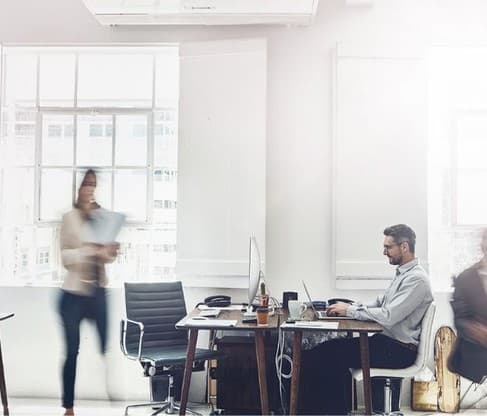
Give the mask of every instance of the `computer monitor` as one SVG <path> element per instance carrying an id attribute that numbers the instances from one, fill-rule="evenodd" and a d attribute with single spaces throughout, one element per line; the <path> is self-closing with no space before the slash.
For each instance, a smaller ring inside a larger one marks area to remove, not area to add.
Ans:
<path id="1" fill-rule="evenodd" d="M 257 295 L 259 286 L 259 282 L 261 273 L 261 261 L 260 254 L 256 240 L 255 236 L 250 236 L 249 255 L 249 274 L 248 297 L 248 306 L 252 305 L 253 302 Z"/>
<path id="2" fill-rule="evenodd" d="M 249 253 L 249 271 L 248 278 L 249 276 L 248 287 L 248 304 L 247 309 L 244 314 L 244 318 L 255 318 L 256 314 L 253 310 L 253 304 L 254 300 L 258 294 L 259 282 L 261 274 L 261 268 L 260 270 L 261 262 L 260 253 L 258 247 L 255 236 L 250 236 Z"/>

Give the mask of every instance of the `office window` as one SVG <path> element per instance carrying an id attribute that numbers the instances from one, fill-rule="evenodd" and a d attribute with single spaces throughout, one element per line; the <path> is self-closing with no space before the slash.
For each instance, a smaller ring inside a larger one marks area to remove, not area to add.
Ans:
<path id="1" fill-rule="evenodd" d="M 465 226 L 487 226 L 487 196 L 482 190 L 487 182 L 487 167 L 485 163 L 485 155 L 487 155 L 487 112 L 481 112 L 476 114 L 463 115 L 459 117 L 457 122 L 456 147 L 456 156 L 454 165 L 455 179 L 454 189 L 455 203 L 455 224 Z"/>
<path id="2" fill-rule="evenodd" d="M 62 126 L 58 125 L 49 125 L 48 128 L 48 132 L 47 136 L 50 138 L 61 137 L 62 133 Z"/>
<path id="3" fill-rule="evenodd" d="M 429 94 L 430 100 L 429 111 L 429 181 L 428 222 L 430 271 L 436 286 L 447 287 L 451 285 L 451 276 L 460 272 L 480 259 L 481 253 L 479 245 L 481 232 L 487 225 L 487 195 L 483 189 L 487 179 L 487 167 L 485 163 L 485 156 L 487 149 L 487 81 L 484 74 L 487 69 L 487 47 L 452 47 L 444 46 L 432 48 L 429 60 Z"/>
<path id="4" fill-rule="evenodd" d="M 176 244 L 176 203 L 179 60 L 177 47 L 19 47 L 2 48 L 3 77 L 0 86 L 0 219 L 0 273 L 3 284 L 48 284 L 62 280 L 63 272 L 59 250 L 59 228 L 62 214 L 71 209 L 84 173 L 88 167 L 95 168 L 98 176 L 96 199 L 105 208 L 123 212 L 127 215 L 127 223 L 120 235 L 121 253 L 116 262 L 107 269 L 113 283 L 128 280 L 158 280 L 174 276 L 175 256 L 168 256 L 161 262 L 153 253 L 153 245 Z M 172 172 L 170 186 L 153 186 L 159 176 L 154 172 Z"/>
<path id="5" fill-rule="evenodd" d="M 38 265 L 45 265 L 49 264 L 49 248 L 45 247 L 45 248 L 38 249 L 37 262 Z"/>
<path id="6" fill-rule="evenodd" d="M 104 126 L 101 124 L 90 124 L 89 127 L 89 137 L 100 137 L 104 136 L 103 130 L 104 132 Z"/>
<path id="7" fill-rule="evenodd" d="M 424 59 L 411 58 L 401 48 L 361 47 L 345 43 L 338 45 L 336 52 L 336 76 L 334 80 L 336 95 L 333 104 L 335 126 L 333 144 L 334 170 L 333 177 L 335 191 L 333 197 L 333 244 L 334 268 L 337 289 L 382 289 L 387 287 L 392 277 L 391 270 L 380 250 L 381 234 L 385 226 L 399 222 L 410 224 L 415 230 L 418 236 L 417 254 L 424 259 L 426 251 L 426 186 L 422 186 L 426 177 L 425 132 L 426 97 L 425 90 L 426 75 Z M 402 143 L 408 151 L 394 152 L 391 148 Z M 390 190 L 392 197 L 384 199 L 384 195 Z M 401 190 L 396 191 L 399 183 Z"/>

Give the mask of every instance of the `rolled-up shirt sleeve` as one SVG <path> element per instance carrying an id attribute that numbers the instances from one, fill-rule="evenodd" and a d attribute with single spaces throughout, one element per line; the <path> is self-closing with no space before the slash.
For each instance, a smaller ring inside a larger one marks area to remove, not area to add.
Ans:
<path id="1" fill-rule="evenodd" d="M 64 266 L 67 267 L 76 264 L 88 262 L 91 262 L 91 256 L 93 256 L 94 250 L 90 247 L 81 247 L 79 248 L 72 248 L 74 249 L 65 248 L 61 250 L 62 260 Z"/>
<path id="2" fill-rule="evenodd" d="M 420 277 L 412 276 L 403 280 L 398 290 L 393 293 L 392 297 L 387 303 L 380 299 L 378 299 L 376 304 L 369 305 L 353 304 L 347 310 L 347 315 L 358 320 L 373 320 L 385 327 L 391 327 L 402 320 L 418 307 L 424 300 L 429 288 Z M 377 303 L 381 300 L 381 304 Z"/>
<path id="3" fill-rule="evenodd" d="M 363 303 L 361 302 L 355 302 L 351 305 L 355 307 L 355 310 L 361 308 L 367 307 L 368 308 L 376 307 L 380 306 L 383 302 L 383 300 L 384 296 L 378 296 L 376 299 L 370 302 Z"/>

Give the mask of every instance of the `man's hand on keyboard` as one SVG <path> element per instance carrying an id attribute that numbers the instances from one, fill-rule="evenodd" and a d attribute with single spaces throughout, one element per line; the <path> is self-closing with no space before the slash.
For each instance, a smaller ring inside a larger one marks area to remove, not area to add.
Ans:
<path id="1" fill-rule="evenodd" d="M 328 316 L 347 316 L 347 311 L 350 304 L 342 302 L 337 302 L 330 306 L 326 309 L 326 312 Z"/>

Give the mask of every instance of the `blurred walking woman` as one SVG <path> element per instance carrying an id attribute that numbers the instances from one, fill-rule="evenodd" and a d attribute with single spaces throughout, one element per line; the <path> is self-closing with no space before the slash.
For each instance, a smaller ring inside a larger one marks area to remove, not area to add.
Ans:
<path id="1" fill-rule="evenodd" d="M 65 409 L 65 415 L 74 415 L 73 407 L 77 358 L 80 340 L 80 324 L 83 319 L 93 320 L 96 324 L 101 352 L 105 353 L 107 337 L 107 312 L 105 290 L 106 281 L 105 264 L 114 261 L 119 244 L 99 245 L 87 243 L 85 237 L 89 231 L 91 216 L 100 206 L 95 202 L 94 193 L 96 186 L 96 172 L 90 168 L 85 174 L 80 186 L 76 203 L 71 211 L 63 215 L 60 237 L 62 263 L 67 270 L 67 274 L 62 287 L 59 309 L 64 329 L 65 351 L 66 355 L 62 373 L 63 384 L 62 399 L 62 405 Z"/>

